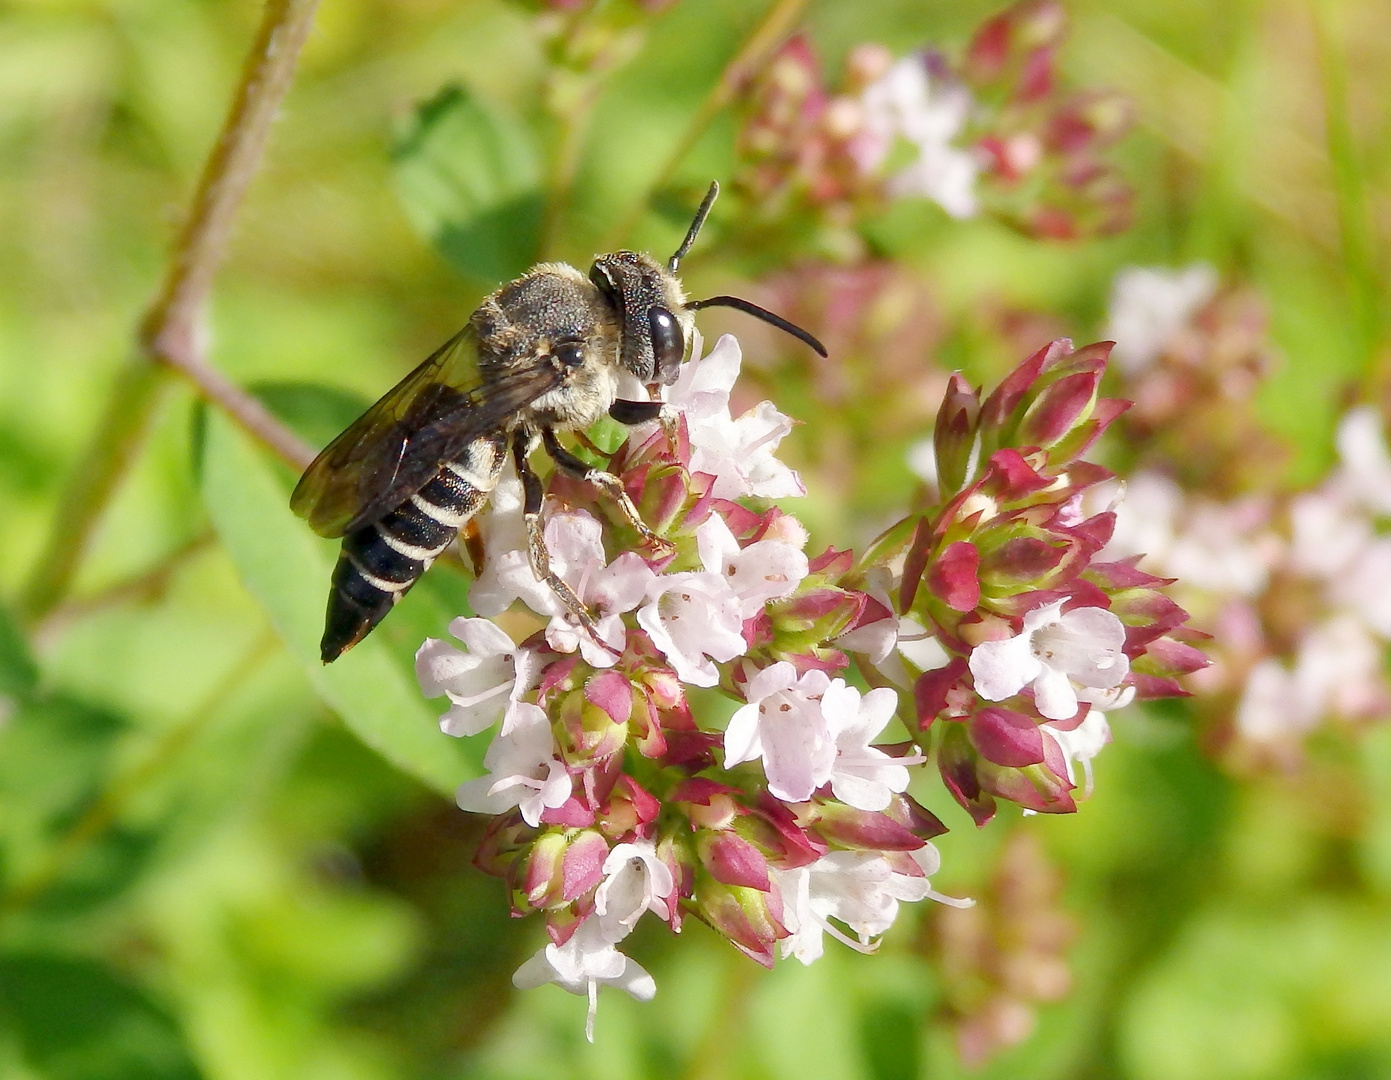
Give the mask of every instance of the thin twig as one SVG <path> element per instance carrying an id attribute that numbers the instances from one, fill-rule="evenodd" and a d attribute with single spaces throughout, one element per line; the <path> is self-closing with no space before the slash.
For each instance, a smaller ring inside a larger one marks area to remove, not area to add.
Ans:
<path id="1" fill-rule="evenodd" d="M 216 537 L 210 529 L 205 529 L 165 555 L 156 563 L 128 577 L 119 580 L 87 596 L 69 598 L 52 608 L 40 623 L 34 625 L 33 636 L 41 650 L 46 639 L 52 639 L 75 619 L 128 602 L 153 602 L 163 596 L 175 574 L 191 560 L 212 546 Z"/>
<path id="2" fill-rule="evenodd" d="M 219 708 L 278 647 L 279 637 L 267 626 L 243 656 L 188 713 L 185 720 L 164 733 L 141 763 L 109 784 L 69 829 L 61 836 L 36 871 L 0 898 L 0 918 L 25 908 L 57 882 L 87 846 L 114 825 L 135 795 L 173 763 L 197 733 L 219 712 Z"/>
<path id="3" fill-rule="evenodd" d="M 317 0 L 268 0 L 260 30 L 249 54 L 231 110 L 205 166 L 189 218 L 176 245 L 165 282 L 140 326 L 140 352 L 123 368 L 96 432 L 61 497 L 46 546 L 20 597 L 20 610 L 30 622 L 39 619 L 64 597 L 101 514 L 133 461 L 161 397 L 160 364 L 181 373 L 208 399 L 226 410 L 248 433 L 291 463 L 303 466 L 313 457 L 308 448 L 255 400 L 216 371 L 206 359 L 204 318 L 207 300 L 238 209 L 262 156 L 272 120 L 290 85 L 299 54 L 309 32 Z"/>
<path id="4" fill-rule="evenodd" d="M 777 0 L 738 52 L 728 63 L 689 124 L 682 137 L 648 183 L 642 196 L 609 235 L 601 250 L 614 250 L 622 245 L 637 226 L 646 212 L 652 196 L 668 182 L 714 119 L 757 74 L 762 65 L 785 39 L 807 5 L 808 0 Z"/>

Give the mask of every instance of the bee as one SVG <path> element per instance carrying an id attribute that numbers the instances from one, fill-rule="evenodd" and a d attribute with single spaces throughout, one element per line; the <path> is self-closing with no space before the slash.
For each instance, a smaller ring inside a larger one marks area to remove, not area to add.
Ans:
<path id="1" fill-rule="evenodd" d="M 825 357 L 825 349 L 808 332 L 749 302 L 729 295 L 689 301 L 677 273 L 719 194 L 713 182 L 682 243 L 664 265 L 645 253 L 621 251 L 596 257 L 587 276 L 567 263 L 541 263 L 487 297 L 460 330 L 329 444 L 308 467 L 292 493 L 291 508 L 321 536 L 343 539 L 332 580 L 320 657 L 329 664 L 371 632 L 479 511 L 496 487 L 509 455 L 523 487 L 529 567 L 591 633 L 594 620 L 571 587 L 551 569 L 542 526 L 543 486 L 529 459 L 542 446 L 558 468 L 583 479 L 611 499 L 645 543 L 662 552 L 671 546 L 645 525 L 618 477 L 583 461 L 561 444 L 557 433 L 586 429 L 606 414 L 629 426 L 663 418 L 663 402 L 620 399 L 620 374 L 626 371 L 649 389 L 676 382 L 699 309 L 721 305 L 738 309 L 791 333 Z"/>

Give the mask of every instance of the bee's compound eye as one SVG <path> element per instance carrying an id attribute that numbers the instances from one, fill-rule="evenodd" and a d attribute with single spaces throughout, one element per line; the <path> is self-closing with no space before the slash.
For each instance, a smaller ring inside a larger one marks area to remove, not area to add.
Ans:
<path id="1" fill-rule="evenodd" d="M 658 382 L 668 385 L 676 381 L 685 350 L 682 330 L 674 315 L 663 307 L 657 306 L 650 309 L 648 318 L 655 365 L 654 375 Z"/>
<path id="2" fill-rule="evenodd" d="M 582 344 L 576 341 L 566 341 L 558 344 L 553 350 L 554 357 L 563 365 L 567 367 L 577 367 L 584 361 L 584 350 Z"/>

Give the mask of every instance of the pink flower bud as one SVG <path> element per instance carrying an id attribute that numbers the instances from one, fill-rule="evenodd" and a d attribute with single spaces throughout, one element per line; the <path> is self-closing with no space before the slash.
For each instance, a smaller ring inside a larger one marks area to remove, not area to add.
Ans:
<path id="1" fill-rule="evenodd" d="M 561 899 L 567 902 L 578 898 L 597 885 L 603 876 L 603 863 L 609 852 L 609 846 L 602 834 L 587 829 L 571 839 L 562 861 L 562 886 Z"/>
<path id="2" fill-rule="evenodd" d="M 978 754 L 970 744 L 964 723 L 952 723 L 944 731 L 938 747 L 938 762 L 939 772 L 945 785 L 957 801 L 971 816 L 978 827 L 983 826 L 994 816 L 996 805 L 994 798 L 983 787 L 977 774 Z"/>
<path id="3" fill-rule="evenodd" d="M 773 967 L 775 942 L 789 934 L 782 924 L 783 905 L 780 894 L 775 890 L 761 890 L 745 887 L 724 885 L 705 872 L 697 871 L 695 882 L 696 910 L 700 917 L 742 951 L 766 967 Z"/>
<path id="4" fill-rule="evenodd" d="M 1043 734 L 1035 721 L 1026 715 L 1002 707 L 987 707 L 978 710 L 968 721 L 967 730 L 971 743 L 985 759 L 996 764 L 1015 768 L 1043 763 L 1045 755 Z"/>
<path id="5" fill-rule="evenodd" d="M 976 426 L 980 413 L 980 401 L 977 393 L 959 373 L 953 373 L 939 410 L 933 436 L 939 489 L 945 496 L 956 494 L 970 479 L 968 473 L 975 446 Z"/>
<path id="6" fill-rule="evenodd" d="M 938 716 L 945 712 L 951 715 L 963 715 L 974 697 L 962 684 L 969 664 L 965 657 L 955 657 L 944 667 L 923 672 L 916 682 L 914 688 L 915 705 L 920 729 L 925 731 Z"/>
<path id="7" fill-rule="evenodd" d="M 1061 440 L 1079 424 L 1087 419 L 1095 405 L 1103 365 L 1099 365 L 1095 370 L 1075 373 L 1059 379 L 1043 389 L 1024 414 L 1019 427 L 1017 437 L 1021 444 L 1048 448 Z"/>
<path id="8" fill-rule="evenodd" d="M 1005 542 L 984 556 L 980 569 L 980 580 L 994 593 L 1015 591 L 1021 588 L 1036 589 L 1054 587 L 1063 579 L 1072 576 L 1081 567 L 1074 567 L 1071 574 L 1059 574 L 1065 563 L 1076 563 L 1079 557 L 1084 559 L 1087 552 L 1079 546 L 1048 542 L 1035 536 L 1019 536 Z"/>
<path id="9" fill-rule="evenodd" d="M 935 814 L 928 810 L 907 794 L 894 794 L 889 806 L 883 813 L 891 819 L 904 827 L 921 840 L 927 841 L 946 833 L 948 829 Z"/>
<path id="10" fill-rule="evenodd" d="M 809 829 L 831 844 L 843 848 L 876 851 L 907 851 L 919 849 L 924 842 L 911 828 L 883 812 L 861 810 L 839 802 L 818 800 L 808 814 Z"/>
<path id="11" fill-rule="evenodd" d="M 958 541 L 948 545 L 931 565 L 928 574 L 928 585 L 932 592 L 949 607 L 959 612 L 968 612 L 974 610 L 980 602 L 981 583 L 978 571 L 980 564 L 980 553 L 976 545 L 967 541 Z"/>
<path id="12" fill-rule="evenodd" d="M 733 832 L 702 830 L 696 835 L 696 849 L 703 866 L 718 881 L 728 885 L 741 886 L 766 892 L 770 888 L 767 859 L 755 846 Z"/>

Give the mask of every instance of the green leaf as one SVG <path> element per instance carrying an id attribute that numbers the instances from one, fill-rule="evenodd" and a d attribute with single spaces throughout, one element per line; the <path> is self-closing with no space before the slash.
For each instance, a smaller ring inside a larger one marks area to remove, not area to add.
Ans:
<path id="1" fill-rule="evenodd" d="M 26 696 L 34 691 L 38 679 L 38 670 L 22 632 L 15 624 L 7 609 L 0 607 L 0 695 Z"/>
<path id="2" fill-rule="evenodd" d="M 487 283 L 516 277 L 538 259 L 543 206 L 540 157 L 531 132 L 516 118 L 458 86 L 449 86 L 417 109 L 398 142 L 393 155 L 399 194 L 413 223 L 447 259 L 469 275 Z"/>
<path id="3" fill-rule="evenodd" d="M 244 436 L 219 414 L 208 412 L 203 453 L 203 488 L 210 518 L 248 590 L 260 600 L 292 656 L 300 663 L 317 693 L 357 736 L 395 765 L 441 793 L 451 794 L 461 781 L 481 774 L 482 740 L 456 740 L 440 734 L 437 719 L 441 708 L 421 697 L 414 678 L 377 633 L 370 636 L 330 666 L 320 663 L 318 647 L 337 542 L 318 538 L 288 509 L 288 488 Z"/>
<path id="4" fill-rule="evenodd" d="M 200 1074 L 186 1048 L 175 1022 L 137 989 L 121 981 L 91 961 L 49 955 L 31 954 L 0 956 L 0 1023 L 17 1041 L 27 1062 L 51 1080 L 195 1080 Z"/>

